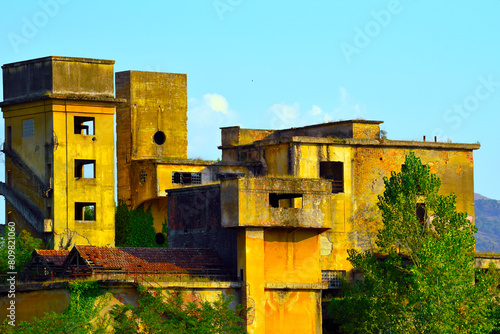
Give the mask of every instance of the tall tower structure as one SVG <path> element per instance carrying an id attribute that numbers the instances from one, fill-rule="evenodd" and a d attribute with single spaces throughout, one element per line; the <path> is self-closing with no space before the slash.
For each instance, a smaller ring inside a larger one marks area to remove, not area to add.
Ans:
<path id="1" fill-rule="evenodd" d="M 73 245 L 114 246 L 114 112 L 118 100 L 114 98 L 114 61 L 94 59 L 52 56 L 3 65 L 3 79 L 4 101 L 0 103 L 5 121 L 6 140 L 3 149 L 6 159 L 6 183 L 0 183 L 0 192 L 6 199 L 7 220 L 15 222 L 18 229 L 26 229 L 38 237 L 42 237 L 56 249 Z"/>
<path id="2" fill-rule="evenodd" d="M 119 105 L 117 109 L 117 151 L 118 173 L 118 200 L 126 202 L 128 206 L 134 208 L 147 201 L 157 207 L 164 207 L 166 203 L 152 203 L 165 199 L 164 191 L 160 194 L 158 173 L 160 174 L 161 165 L 176 160 L 183 160 L 187 158 L 187 76 L 183 74 L 136 71 L 116 72 L 116 96 L 128 102 Z M 157 198 L 163 196 L 161 200 Z"/>

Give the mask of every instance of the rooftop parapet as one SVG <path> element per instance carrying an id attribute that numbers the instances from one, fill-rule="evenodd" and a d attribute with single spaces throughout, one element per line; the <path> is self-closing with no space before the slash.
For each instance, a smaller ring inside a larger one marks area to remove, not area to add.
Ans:
<path id="1" fill-rule="evenodd" d="M 114 60 L 50 56 L 41 58 L 6 64 L 2 66 L 3 72 L 3 92 L 4 100 L 0 105 L 8 105 L 48 98 L 114 102 L 119 101 L 114 98 Z"/>

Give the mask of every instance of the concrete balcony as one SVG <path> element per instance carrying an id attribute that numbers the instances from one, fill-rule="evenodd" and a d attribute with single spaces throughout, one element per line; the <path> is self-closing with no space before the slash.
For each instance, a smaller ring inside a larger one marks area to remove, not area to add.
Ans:
<path id="1" fill-rule="evenodd" d="M 273 178 L 265 177 L 256 178 L 240 178 L 221 182 L 221 211 L 223 227 L 268 227 L 328 229 L 332 227 L 331 192 L 331 181 L 318 179 Z"/>

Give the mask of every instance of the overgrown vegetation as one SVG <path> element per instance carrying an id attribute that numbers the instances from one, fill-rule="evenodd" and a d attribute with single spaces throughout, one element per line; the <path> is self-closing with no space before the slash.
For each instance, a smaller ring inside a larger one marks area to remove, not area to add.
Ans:
<path id="1" fill-rule="evenodd" d="M 496 269 L 492 268 L 485 274 L 474 270 L 474 234 L 477 230 L 467 218 L 467 213 L 457 213 L 455 196 L 438 195 L 440 181 L 414 154 L 410 152 L 400 173 L 392 173 L 390 178 L 384 178 L 385 190 L 377 205 L 381 211 L 383 226 L 378 233 L 376 244 L 384 255 L 378 257 L 370 251 L 360 252 L 350 249 L 348 260 L 365 277 L 353 286 L 345 285 L 342 298 L 331 300 L 328 311 L 345 333 L 490 333 L 495 329 L 498 319 L 497 287 L 499 282 Z"/>
<path id="2" fill-rule="evenodd" d="M 153 226 L 154 220 L 151 211 L 151 207 L 149 207 L 145 210 L 142 204 L 135 209 L 129 210 L 127 206 L 124 202 L 120 202 L 116 208 L 115 215 L 115 245 L 118 247 L 166 247 L 167 243 L 166 242 L 160 245 L 156 242 L 156 233 Z M 166 231 L 165 225 L 162 230 L 164 238 L 164 240 L 167 240 L 165 231 Z"/>
<path id="3" fill-rule="evenodd" d="M 206 334 L 225 333 L 244 333 L 241 304 L 237 306 L 236 311 L 231 310 L 230 306 L 232 299 L 221 293 L 216 301 L 212 303 L 206 301 L 192 302 L 186 302 L 180 293 L 170 295 L 166 297 L 162 296 L 159 291 L 152 293 L 142 289 L 142 296 L 136 309 L 129 305 L 116 305 L 111 312 L 114 322 L 114 333 L 132 334 L 140 332 L 147 333 Z"/>
<path id="4" fill-rule="evenodd" d="M 4 231 L 4 238 L 0 242 L 0 272 L 5 273 L 11 271 L 15 271 L 21 276 L 26 266 L 31 260 L 31 255 L 34 249 L 40 249 L 44 247 L 42 240 L 37 238 L 33 238 L 29 232 L 23 229 L 17 236 L 13 227 L 6 225 Z M 15 255 L 15 270 L 11 270 L 9 267 L 9 247 L 11 247 L 11 253 Z M 15 235 L 14 240 L 8 238 Z M 14 246 L 12 241 L 15 241 L 15 248 L 12 249 Z"/>
<path id="5" fill-rule="evenodd" d="M 30 322 L 21 322 L 18 326 L 14 327 L 10 325 L 5 321 L 0 327 L 0 332 L 8 334 L 12 333 L 35 334 L 43 333 L 54 334 L 66 334 L 109 333 L 109 326 L 111 322 L 109 318 L 100 314 L 109 303 L 111 295 L 100 289 L 96 281 L 74 283 L 70 284 L 70 303 L 66 311 L 60 314 L 54 312 L 46 313 L 42 318 L 36 318 Z"/>
<path id="6" fill-rule="evenodd" d="M 70 303 L 68 309 L 61 314 L 51 312 L 40 318 L 36 318 L 30 322 L 21 322 L 18 326 L 14 327 L 5 322 L 0 325 L 0 332 L 8 334 L 36 334 L 40 333 L 53 334 L 69 334 L 112 333 L 120 334 L 133 333 L 196 333 L 201 334 L 224 333 L 244 333 L 242 314 L 243 309 L 240 305 L 236 307 L 236 311 L 231 310 L 230 306 L 232 299 L 221 294 L 217 300 L 212 303 L 206 301 L 192 302 L 186 302 L 180 294 L 174 294 L 166 298 L 157 291 L 152 292 L 141 287 L 141 298 L 136 308 L 129 305 L 116 305 L 107 313 L 112 294 L 100 289 L 97 281 L 71 283 L 70 290 Z"/>

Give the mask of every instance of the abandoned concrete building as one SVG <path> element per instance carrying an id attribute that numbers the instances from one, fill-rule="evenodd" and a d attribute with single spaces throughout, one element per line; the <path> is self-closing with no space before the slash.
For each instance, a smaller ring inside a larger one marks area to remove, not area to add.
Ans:
<path id="1" fill-rule="evenodd" d="M 47 57 L 4 65 L 4 101 L 0 104 L 5 120 L 6 183 L 0 183 L 0 190 L 7 200 L 7 219 L 16 221 L 21 226 L 52 240 L 55 249 L 68 240 L 79 246 L 114 246 L 114 142 L 113 117 L 116 106 L 116 127 L 118 198 L 132 208 L 143 205 L 152 209 L 155 230 L 161 234 L 163 224 L 168 224 L 168 247 L 208 249 L 215 251 L 225 267 L 234 271 L 241 288 L 232 291 L 244 305 L 251 308 L 247 315 L 248 333 L 321 333 L 321 291 L 339 288 L 340 277 L 353 278 L 353 270 L 347 259 L 347 248 L 370 249 L 377 227 L 373 222 L 377 196 L 383 192 L 383 177 L 400 170 L 406 155 L 413 150 L 442 181 L 441 192 L 447 194 L 454 192 L 457 196 L 457 208 L 474 217 L 473 152 L 480 144 L 465 144 L 387 140 L 380 136 L 380 121 L 350 120 L 279 130 L 242 129 L 238 126 L 221 128 L 221 162 L 187 159 L 187 77 L 183 74 L 129 71 L 115 73 L 116 98 L 113 91 L 113 61 L 77 58 Z"/>

